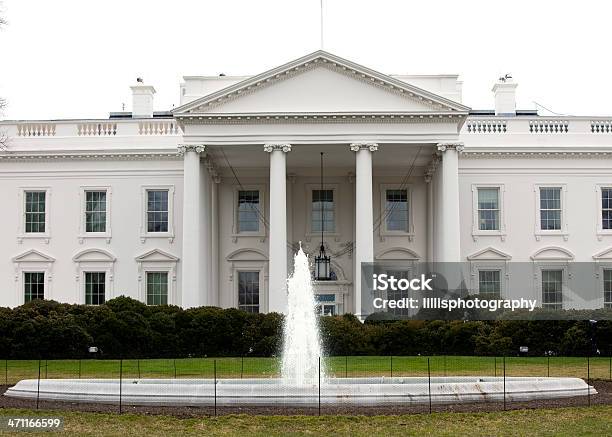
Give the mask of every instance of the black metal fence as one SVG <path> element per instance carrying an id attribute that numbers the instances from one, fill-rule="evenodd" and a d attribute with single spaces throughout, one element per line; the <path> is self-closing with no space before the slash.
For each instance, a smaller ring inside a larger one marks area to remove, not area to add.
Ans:
<path id="1" fill-rule="evenodd" d="M 590 405 L 601 398 L 609 402 L 612 385 L 612 356 L 606 357 L 485 357 L 439 355 L 435 356 L 340 356 L 319 358 L 318 377 L 310 383 L 313 390 L 311 396 L 315 403 L 297 407 L 289 402 L 263 407 L 236 404 L 245 412 L 259 410 L 263 412 L 319 414 L 370 410 L 374 412 L 414 411 L 427 412 L 463 409 L 505 409 L 523 406 L 526 402 L 514 400 L 508 386 L 518 377 L 574 377 L 583 379 L 589 386 L 593 385 L 602 396 L 594 395 L 589 387 L 585 396 L 541 402 L 536 405 Z M 126 384 L 136 384 L 143 380 L 180 380 L 187 383 L 212 385 L 207 405 L 195 408 L 202 414 L 217 415 L 235 411 L 225 405 L 219 406 L 218 385 L 228 380 L 255 379 L 262 381 L 280 376 L 280 360 L 275 358 L 237 357 L 233 358 L 136 359 L 107 360 L 103 359 L 61 360 L 4 360 L 4 384 L 9 387 L 24 379 L 36 381 L 36 399 L 20 400 L 19 406 L 39 409 L 67 407 L 67 403 L 50 400 L 43 389 L 41 397 L 41 380 L 44 388 L 49 381 L 64 379 L 92 381 L 99 379 L 115 381 L 117 392 L 115 397 L 103 399 L 101 404 L 85 400 L 70 403 L 70 409 L 91 409 L 93 405 L 105 410 L 123 412 L 127 408 L 137 411 L 140 407 L 132 405 L 125 395 Z M 380 384 L 402 384 L 402 377 L 409 377 L 428 389 L 419 400 L 380 405 L 356 406 L 336 405 L 326 400 L 325 386 L 327 378 L 336 378 L 340 381 L 355 378 L 379 378 Z M 496 378 L 495 382 L 503 386 L 503 398 L 484 397 L 464 403 L 449 401 L 439 403 L 433 389 L 450 377 L 459 382 L 465 382 Z M 4 396 L 1 401 L 10 407 L 15 399 Z M 194 407 L 187 405 L 175 409 L 188 408 L 194 412 Z"/>

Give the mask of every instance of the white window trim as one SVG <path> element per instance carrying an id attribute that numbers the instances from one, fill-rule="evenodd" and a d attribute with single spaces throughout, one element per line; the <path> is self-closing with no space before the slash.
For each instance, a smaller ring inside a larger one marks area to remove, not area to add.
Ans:
<path id="1" fill-rule="evenodd" d="M 305 237 L 308 242 L 312 240 L 312 238 L 316 238 L 321 236 L 321 231 L 312 231 L 312 194 L 313 190 L 321 190 L 321 185 L 314 183 L 308 183 L 304 185 L 305 187 L 307 204 L 306 209 L 307 209 L 306 222 L 306 230 Z M 339 184 L 335 183 L 331 184 L 323 184 L 323 190 L 333 190 L 334 208 L 334 232 L 323 231 L 323 235 L 329 237 L 333 237 L 336 242 L 340 241 L 341 233 L 338 228 L 340 222 L 339 218 L 340 212 L 338 195 L 339 191 Z"/>
<path id="2" fill-rule="evenodd" d="M 137 260 L 138 268 L 138 290 L 139 300 L 147 305 L 146 272 L 168 272 L 168 297 L 167 301 L 168 305 L 178 305 L 177 298 L 177 267 L 178 259 L 172 259 L 168 258 L 163 260 L 158 259 L 148 260 Z"/>
<path id="3" fill-rule="evenodd" d="M 233 185 L 233 213 L 232 236 L 233 242 L 236 242 L 238 238 L 245 237 L 259 237 L 261 242 L 264 242 L 267 235 L 265 223 L 268 219 L 267 211 L 266 198 L 265 194 L 267 190 L 267 186 L 264 184 L 251 184 L 247 185 Z M 260 213 L 259 220 L 259 231 L 239 231 L 238 215 L 238 206 L 239 192 L 242 191 L 259 191 L 259 209 Z"/>
<path id="4" fill-rule="evenodd" d="M 542 236 L 562 236 L 564 241 L 567 241 L 569 237 L 567 214 L 567 185 L 563 183 L 556 184 L 552 183 L 538 184 L 534 185 L 535 199 L 535 222 L 534 233 L 536 241 L 540 241 Z M 540 200 L 540 188 L 560 188 L 561 190 L 560 196 L 561 200 L 561 230 L 542 230 L 541 227 Z"/>
<path id="5" fill-rule="evenodd" d="M 105 302 L 113 298 L 115 296 L 110 296 L 111 292 L 110 290 L 113 284 L 112 275 L 108 269 L 100 269 L 95 267 L 93 268 L 84 268 L 78 281 L 81 285 L 80 299 L 79 303 L 86 304 L 86 280 L 85 273 L 105 273 L 105 297 L 104 295 Z M 95 304 L 91 304 L 91 306 L 99 306 Z"/>
<path id="6" fill-rule="evenodd" d="M 76 291 L 75 302 L 82 304 L 86 304 L 85 287 L 85 272 L 105 272 L 105 302 L 115 297 L 114 288 L 114 264 L 117 258 L 105 250 L 92 248 L 79 252 L 73 259 L 75 266 L 75 275 Z M 94 253 L 98 254 L 97 259 L 87 259 L 87 257 Z"/>
<path id="7" fill-rule="evenodd" d="M 605 301 L 604 296 L 604 270 L 612 270 L 612 261 L 606 261 L 602 262 L 596 261 L 597 266 L 596 268 L 598 283 L 598 293 L 599 297 L 597 301 L 597 305 L 596 308 L 604 308 Z"/>
<path id="8" fill-rule="evenodd" d="M 507 268 L 507 261 L 502 260 L 498 261 L 479 261 L 471 263 L 471 274 L 472 282 L 471 286 L 472 294 L 478 295 L 480 294 L 479 271 L 491 271 L 496 270 L 500 271 L 500 298 L 505 298 L 509 283 L 509 276 Z"/>
<path id="9" fill-rule="evenodd" d="M 596 211 L 597 209 L 596 226 L 596 234 L 598 241 L 602 240 L 604 236 L 608 236 L 612 235 L 612 229 L 603 229 L 602 222 L 602 215 L 603 211 L 602 204 L 602 189 L 606 188 L 608 189 L 612 189 L 612 184 L 596 184 L 596 198 L 597 204 Z"/>
<path id="10" fill-rule="evenodd" d="M 472 184 L 472 233 L 473 241 L 477 241 L 479 237 L 490 236 L 499 237 L 501 241 L 505 241 L 507 234 L 505 219 L 505 184 Z M 479 230 L 479 224 L 478 193 L 478 189 L 485 189 L 488 188 L 499 189 L 499 230 Z"/>
<path id="11" fill-rule="evenodd" d="M 110 186 L 81 186 L 79 193 L 80 212 L 79 231 L 78 240 L 79 244 L 83 244 L 86 239 L 104 239 L 108 245 L 111 241 L 112 236 L 111 221 L 111 201 L 112 191 Z M 106 191 L 106 232 L 86 232 L 86 191 Z"/>
<path id="12" fill-rule="evenodd" d="M 154 238 L 167 238 L 170 243 L 173 243 L 175 237 L 174 220 L 174 205 L 175 185 L 143 185 L 141 188 L 141 220 L 140 237 L 141 243 L 145 243 L 147 239 Z M 168 190 L 168 232 L 147 232 L 147 192 L 154 190 Z"/>
<path id="13" fill-rule="evenodd" d="M 380 200 L 380 219 L 382 222 L 379 227 L 379 235 L 382 241 L 384 241 L 384 237 L 393 236 L 408 237 L 409 241 L 413 241 L 415 233 L 414 234 L 413 203 L 413 187 L 411 184 L 402 186 L 402 184 L 379 184 Z M 408 229 L 405 231 L 396 231 L 387 229 L 386 205 L 386 191 L 403 189 L 407 190 L 408 214 Z"/>
<path id="14" fill-rule="evenodd" d="M 52 286 L 53 272 L 53 267 L 55 259 L 41 253 L 35 251 L 42 257 L 47 259 L 33 261 L 16 259 L 27 255 L 30 252 L 18 256 L 13 259 L 14 265 L 14 276 L 16 295 L 17 295 L 16 306 L 23 305 L 25 302 L 24 273 L 29 272 L 44 272 L 44 291 L 45 299 L 48 300 L 53 298 Z"/>
<path id="15" fill-rule="evenodd" d="M 51 237 L 50 216 L 51 195 L 52 191 L 50 187 L 46 186 L 28 186 L 26 187 L 19 187 L 18 192 L 19 217 L 17 235 L 17 243 L 22 244 L 24 239 L 42 239 L 45 244 L 48 244 Z M 25 192 L 43 191 L 46 193 L 45 198 L 45 232 L 37 233 L 25 233 L 25 198 L 26 200 Z"/>
<path id="16" fill-rule="evenodd" d="M 167 289 L 168 296 L 167 297 L 167 305 L 175 305 L 176 287 L 176 270 L 171 267 L 159 265 L 155 266 L 143 267 L 142 278 L 141 282 L 142 284 L 142 293 L 141 300 L 145 305 L 158 306 L 154 304 L 148 304 L 147 299 L 147 279 L 148 273 L 154 273 L 158 272 L 167 273 L 168 280 Z"/>
<path id="17" fill-rule="evenodd" d="M 239 266 L 233 266 L 232 271 L 232 278 L 230 279 L 233 283 L 233 307 L 239 309 L 239 272 L 259 272 L 259 313 L 268 313 L 268 303 L 267 294 L 264 289 L 265 279 L 265 266 L 263 261 L 261 262 L 254 262 L 252 263 L 248 262 L 242 263 L 241 261 Z"/>
<path id="18" fill-rule="evenodd" d="M 571 278 L 571 274 L 568 262 L 564 261 L 554 262 L 536 262 L 536 298 L 539 304 L 538 308 L 544 308 L 542 284 L 542 270 L 562 270 L 562 304 L 561 308 L 565 310 L 568 301 L 569 281 Z"/>

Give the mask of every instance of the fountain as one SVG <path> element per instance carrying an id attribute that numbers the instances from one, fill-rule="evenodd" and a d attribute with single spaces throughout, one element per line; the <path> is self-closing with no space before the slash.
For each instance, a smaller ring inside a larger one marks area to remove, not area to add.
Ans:
<path id="1" fill-rule="evenodd" d="M 120 392 L 123 405 L 156 405 L 179 406 L 184 405 L 217 406 L 301 406 L 334 405 L 369 406 L 492 401 L 522 401 L 594 395 L 597 391 L 579 378 L 523 377 L 488 377 L 484 376 L 466 377 L 329 377 L 325 371 L 316 313 L 313 288 L 307 257 L 301 248 L 294 258 L 294 273 L 288 281 L 288 305 L 284 328 L 284 343 L 280 378 L 220 379 L 87 379 L 37 379 L 22 380 L 6 391 L 5 396 L 20 398 L 77 402 L 119 403 Z"/>

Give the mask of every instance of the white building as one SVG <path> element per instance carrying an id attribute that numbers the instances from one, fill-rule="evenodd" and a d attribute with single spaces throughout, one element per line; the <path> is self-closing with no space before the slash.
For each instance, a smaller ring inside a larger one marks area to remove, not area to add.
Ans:
<path id="1" fill-rule="evenodd" d="M 309 254 L 318 254 L 321 225 L 325 230 L 325 243 L 332 260 L 333 280 L 317 282 L 317 292 L 326 312 L 360 312 L 359 265 L 376 260 L 413 261 L 465 261 L 473 267 L 468 282 L 473 289 L 504 292 L 507 275 L 504 269 L 509 260 L 534 264 L 533 294 L 544 303 L 565 305 L 560 294 L 570 281 L 573 262 L 597 262 L 602 286 L 579 307 L 602 307 L 612 296 L 612 228 L 612 117 L 545 117 L 515 108 L 516 83 L 500 81 L 493 87 L 494 111 L 475 111 L 461 103 L 461 84 L 457 75 L 388 76 L 322 51 L 317 52 L 252 77 L 186 77 L 180 87 L 180 106 L 170 112 L 153 112 L 154 88 L 141 82 L 134 86 L 132 112 L 112 113 L 109 119 L 2 121 L 0 127 L 9 138 L 0 154 L 0 189 L 5 207 L 0 234 L 0 305 L 13 307 L 35 297 L 75 303 L 97 303 L 124 294 L 150 304 L 165 302 L 186 307 L 213 305 L 265 312 L 284 310 L 284 284 L 292 253 L 300 242 Z M 325 188 L 319 191 L 320 151 L 325 153 Z M 320 219 L 320 207 L 325 206 L 325 220 Z"/>

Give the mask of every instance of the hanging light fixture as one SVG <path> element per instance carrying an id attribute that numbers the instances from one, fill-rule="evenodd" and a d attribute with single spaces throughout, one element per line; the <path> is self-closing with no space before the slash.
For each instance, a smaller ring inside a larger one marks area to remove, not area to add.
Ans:
<path id="1" fill-rule="evenodd" d="M 321 203 L 321 242 L 319 255 L 315 257 L 315 279 L 320 281 L 329 280 L 331 279 L 330 261 L 330 257 L 326 255 L 324 240 L 324 209 L 325 203 L 323 197 L 323 152 L 321 152 L 320 163 L 321 168 L 320 179 L 320 189 L 319 200 Z"/>

